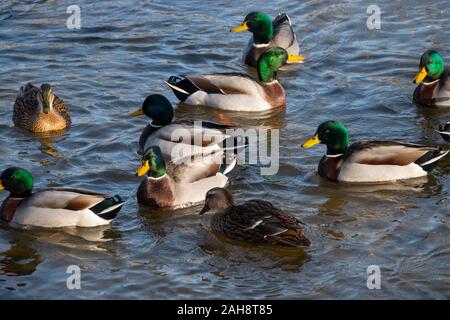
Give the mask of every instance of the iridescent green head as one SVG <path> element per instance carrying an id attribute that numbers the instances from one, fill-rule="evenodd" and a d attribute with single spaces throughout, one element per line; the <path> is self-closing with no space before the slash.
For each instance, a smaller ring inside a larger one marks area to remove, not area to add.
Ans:
<path id="1" fill-rule="evenodd" d="M 33 178 L 30 172 L 24 169 L 17 167 L 10 167 L 2 172 L 0 179 L 0 190 L 6 190 L 10 192 L 12 196 L 21 197 L 25 197 L 31 195 L 33 187 Z"/>
<path id="2" fill-rule="evenodd" d="M 257 64 L 257 69 L 260 82 L 270 82 L 276 79 L 276 74 L 279 68 L 287 62 L 297 62 L 303 60 L 303 57 L 301 56 L 290 54 L 284 49 L 279 47 L 270 48 L 263 53 L 259 58 Z"/>
<path id="3" fill-rule="evenodd" d="M 146 174 L 150 177 L 157 178 L 161 177 L 166 174 L 166 167 L 164 159 L 161 151 L 158 146 L 152 146 L 147 149 L 144 154 L 142 158 L 142 163 L 140 168 L 136 172 L 136 176 L 142 176 Z"/>
<path id="4" fill-rule="evenodd" d="M 419 68 L 419 72 L 415 78 L 414 83 L 419 84 L 423 82 L 431 82 L 436 80 L 440 78 L 444 71 L 445 66 L 444 61 L 441 55 L 435 50 L 427 50 L 422 56 L 420 62 Z"/>
<path id="5" fill-rule="evenodd" d="M 152 94 L 147 97 L 144 101 L 142 107 L 129 115 L 136 116 L 145 115 L 151 119 L 151 124 L 158 127 L 167 125 L 171 123 L 173 119 L 174 113 L 173 107 L 169 101 L 163 95 L 157 94 Z"/>
<path id="6" fill-rule="evenodd" d="M 327 121 L 320 124 L 316 131 L 315 135 L 304 143 L 301 147 L 309 148 L 315 145 L 320 144 L 325 144 L 327 147 L 327 155 L 336 155 L 341 154 L 345 152 L 348 146 L 349 140 L 349 136 L 348 131 L 344 124 L 338 121 L 330 120 L 332 121 Z"/>
<path id="7" fill-rule="evenodd" d="M 253 33 L 254 44 L 268 44 L 272 40 L 273 34 L 273 26 L 271 18 L 267 14 L 260 12 L 255 11 L 248 14 L 245 18 L 241 25 L 231 29 L 230 32 L 239 32 L 247 30 Z"/>

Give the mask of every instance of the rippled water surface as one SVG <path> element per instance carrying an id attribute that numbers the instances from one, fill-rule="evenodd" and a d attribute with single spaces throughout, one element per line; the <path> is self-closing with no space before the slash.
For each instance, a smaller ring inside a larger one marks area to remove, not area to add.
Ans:
<path id="1" fill-rule="evenodd" d="M 420 143 L 445 144 L 432 129 L 450 117 L 450 112 L 424 109 L 412 104 L 413 78 L 417 70 L 419 57 L 426 48 L 435 47 L 450 61 L 448 22 L 450 18 L 447 1 L 377 1 L 382 13 L 381 30 L 368 30 L 366 25 L 368 1 L 255 1 L 242 6 L 242 1 L 81 1 L 82 30 L 70 30 L 66 28 L 67 8 L 73 1 L 6 1 L 0 3 L 0 131 L 0 170 L 15 164 L 27 168 L 34 173 L 37 187 L 69 185 L 124 195 L 129 201 L 111 227 L 59 230 L 18 229 L 2 224 L 0 228 L 0 298 L 19 298 L 320 298 L 450 298 L 449 210 L 448 206 L 450 158 L 443 160 L 430 177 L 401 184 L 371 187 L 339 185 L 322 180 L 316 175 L 316 166 L 325 148 L 301 150 L 299 146 L 322 121 L 334 118 L 347 123 L 353 141 L 366 138 L 397 139 Z M 250 127 L 280 128 L 280 169 L 277 175 L 261 177 L 258 165 L 240 166 L 231 176 L 230 188 L 238 202 L 254 198 L 266 198 L 302 220 L 313 245 L 305 251 L 277 250 L 233 243 L 209 233 L 209 216 L 198 217 L 199 206 L 176 211 L 143 209 L 136 204 L 135 193 L 140 180 L 132 174 L 139 163 L 137 139 L 147 120 L 127 117 L 149 93 L 163 93 L 176 105 L 176 99 L 162 81 L 171 75 L 204 72 L 248 72 L 239 61 L 250 33 L 229 34 L 229 28 L 241 22 L 246 13 L 254 9 L 265 10 L 273 16 L 282 11 L 289 12 L 306 61 L 303 65 L 278 73 L 287 94 L 287 109 L 265 115 L 225 114 L 201 108 L 177 106 L 176 117 L 227 120 Z M 54 137 L 35 136 L 12 127 L 12 109 L 19 87 L 28 81 L 52 83 L 56 93 L 71 106 L 73 126 L 62 135 Z M 380 265 L 382 290 L 368 290 L 366 269 L 370 265 Z M 82 274 L 81 290 L 67 290 L 68 265 L 80 265 Z"/>

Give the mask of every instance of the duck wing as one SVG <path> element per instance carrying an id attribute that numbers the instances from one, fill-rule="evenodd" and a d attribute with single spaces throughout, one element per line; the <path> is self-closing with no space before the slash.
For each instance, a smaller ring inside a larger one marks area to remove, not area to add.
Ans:
<path id="1" fill-rule="evenodd" d="M 438 160 L 445 156 L 449 151 L 444 151 L 437 147 L 433 147 L 416 144 L 406 143 L 391 141 L 362 141 L 353 144 L 350 146 L 345 155 L 343 161 L 361 164 L 372 165 L 385 165 L 406 166 L 413 163 L 420 165 L 425 171 L 429 171 L 434 167 Z"/>
<path id="2" fill-rule="evenodd" d="M 181 184 L 192 183 L 211 176 L 219 172 L 223 161 L 223 151 L 219 150 L 217 152 L 213 152 L 208 155 L 198 155 L 193 158 L 187 157 L 172 161 L 167 166 L 167 174 L 173 179 L 175 183 Z"/>
<path id="3" fill-rule="evenodd" d="M 94 193 L 83 190 L 78 193 L 78 189 L 56 188 L 39 191 L 24 199 L 17 208 L 11 222 L 22 225 L 36 226 L 49 228 L 70 227 L 93 227 L 108 224 L 115 218 L 125 202 L 121 200 L 119 196 L 109 197 L 103 196 L 95 192 Z"/>
<path id="4" fill-rule="evenodd" d="M 177 77 L 172 77 L 166 82 L 172 89 L 179 100 L 184 101 L 192 94 L 200 90 L 205 92 L 208 94 L 219 94 L 223 95 L 230 94 L 249 94 L 259 92 L 258 88 L 260 87 L 259 83 L 254 79 L 247 75 L 239 73 L 217 73 L 213 74 L 207 74 L 189 75 Z"/>
<path id="5" fill-rule="evenodd" d="M 157 134 L 160 138 L 168 141 L 184 143 L 192 145 L 203 146 L 201 147 L 209 146 L 220 143 L 231 135 L 225 134 L 225 130 L 232 127 L 228 126 L 199 120 L 176 120 L 169 125 L 165 126 L 158 130 Z"/>
<path id="6" fill-rule="evenodd" d="M 69 110 L 62 99 L 55 95 L 54 101 L 53 102 L 53 106 L 54 110 L 58 113 L 66 120 L 67 125 L 68 127 L 71 123 L 70 111 Z"/>
<path id="7" fill-rule="evenodd" d="M 113 219 L 116 215 L 119 209 L 125 202 L 118 196 L 110 197 L 109 195 L 84 189 L 72 188 L 50 188 L 48 189 L 44 189 L 33 194 L 28 198 L 26 200 L 26 206 L 30 207 L 50 209 L 60 209 L 73 212 L 81 212 L 87 209 L 104 219 L 109 220 Z"/>
<path id="8" fill-rule="evenodd" d="M 294 32 L 292 28 L 291 22 L 289 16 L 285 13 L 279 13 L 273 21 L 273 38 L 270 46 L 276 47 L 280 47 L 286 49 L 290 53 L 295 54 L 299 54 L 299 46 Z"/>
<path id="9" fill-rule="evenodd" d="M 294 217 L 273 206 L 271 203 L 263 200 L 251 200 L 241 205 L 231 207 L 228 211 L 228 219 L 232 220 L 234 224 L 239 224 L 235 230 L 241 229 L 241 238 L 249 240 L 252 238 L 267 242 L 289 246 L 302 246 L 309 245 L 310 241 L 305 237 L 300 226 L 300 221 Z"/>
<path id="10" fill-rule="evenodd" d="M 13 120 L 14 124 L 26 127 L 26 125 L 29 119 L 29 115 L 34 113 L 39 106 L 38 103 L 37 97 L 40 93 L 40 89 L 32 84 L 28 82 L 26 85 L 21 87 L 18 95 L 16 98 L 13 110 Z"/>

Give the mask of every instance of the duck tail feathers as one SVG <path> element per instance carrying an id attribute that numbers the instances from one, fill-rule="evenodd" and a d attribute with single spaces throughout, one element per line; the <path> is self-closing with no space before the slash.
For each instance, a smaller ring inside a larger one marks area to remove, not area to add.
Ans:
<path id="1" fill-rule="evenodd" d="M 290 25 L 291 25 L 291 21 L 289 17 L 286 12 L 281 12 L 275 17 L 274 21 L 274 25 L 278 25 L 282 23 L 287 21 L 289 24 Z"/>
<path id="2" fill-rule="evenodd" d="M 238 150 L 246 148 L 249 144 L 249 140 L 248 137 L 234 136 L 232 136 L 222 141 L 222 145 L 221 149 L 225 151 L 229 150 L 233 150 L 234 154 L 237 154 Z M 244 140 L 243 142 L 241 141 Z"/>
<path id="3" fill-rule="evenodd" d="M 427 153 L 414 162 L 423 168 L 423 170 L 428 171 L 426 172 L 431 172 L 437 164 L 440 159 L 441 159 L 449 153 L 449 150 L 448 150 L 436 149 L 438 150 L 431 151 Z"/>
<path id="4" fill-rule="evenodd" d="M 115 218 L 122 207 L 125 203 L 126 202 L 122 200 L 120 196 L 116 195 L 116 196 L 108 198 L 105 199 L 89 209 L 101 218 L 107 220 L 111 220 Z"/>
<path id="5" fill-rule="evenodd" d="M 229 173 L 233 170 L 237 163 L 237 158 L 235 157 L 233 157 L 230 163 L 229 162 L 228 166 L 225 160 L 222 166 L 220 171 L 224 174 L 222 175 L 227 175 Z"/>
<path id="6" fill-rule="evenodd" d="M 197 86 L 196 86 L 188 79 L 175 76 L 171 76 L 165 83 L 171 88 L 175 95 L 180 101 L 184 102 L 190 95 L 199 90 Z"/>

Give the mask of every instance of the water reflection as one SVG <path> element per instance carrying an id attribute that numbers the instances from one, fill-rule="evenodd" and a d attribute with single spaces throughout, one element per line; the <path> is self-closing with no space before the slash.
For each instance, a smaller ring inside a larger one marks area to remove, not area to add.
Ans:
<path id="1" fill-rule="evenodd" d="M 14 127 L 13 133 L 18 134 L 25 135 L 28 139 L 37 141 L 40 143 L 39 150 L 42 154 L 47 155 L 53 158 L 64 159 L 64 155 L 56 148 L 55 144 L 61 143 L 67 139 L 68 135 L 68 131 L 70 129 L 45 133 L 32 133 L 22 129 Z M 46 162 L 40 164 L 44 166 L 49 166 L 53 164 Z"/>
<path id="2" fill-rule="evenodd" d="M 243 267 L 247 264 L 253 265 L 256 262 L 261 269 L 271 268 L 279 268 L 284 271 L 293 272 L 299 272 L 306 262 L 311 259 L 307 249 L 303 248 L 284 248 L 261 245 L 256 245 L 227 238 L 222 235 L 210 233 L 205 237 L 204 241 L 199 243 L 199 248 L 209 256 L 209 264 L 215 265 L 217 258 L 225 259 L 231 264 L 239 264 Z M 208 233 L 211 231 L 202 229 L 202 233 Z"/>
<path id="3" fill-rule="evenodd" d="M 196 119 L 200 119 L 243 128 L 257 127 L 263 129 L 270 129 L 283 128 L 285 125 L 285 112 L 284 108 L 279 108 L 272 110 L 254 113 L 250 112 L 232 112 L 221 110 L 216 110 L 211 108 L 200 106 L 192 106 L 181 103 L 177 107 L 175 113 L 177 118 Z"/>
<path id="4" fill-rule="evenodd" d="M 1 253 L 0 254 L 0 272 L 8 275 L 19 276 L 31 275 L 36 271 L 37 267 L 41 262 L 42 260 L 34 246 L 34 238 L 24 236 L 20 236 L 9 242 L 11 245 L 9 249 Z"/>

